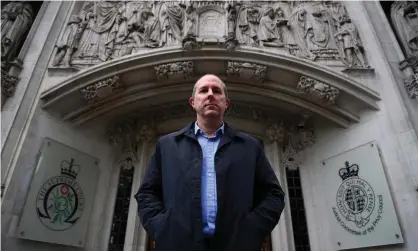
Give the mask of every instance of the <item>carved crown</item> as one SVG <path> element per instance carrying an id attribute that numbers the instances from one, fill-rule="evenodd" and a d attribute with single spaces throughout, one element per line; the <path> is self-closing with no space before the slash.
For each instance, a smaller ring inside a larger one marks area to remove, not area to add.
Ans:
<path id="1" fill-rule="evenodd" d="M 357 177 L 358 175 L 359 170 L 359 166 L 356 164 L 349 165 L 349 163 L 347 160 L 345 163 L 345 168 L 341 168 L 339 171 L 339 175 L 342 179 L 343 181 L 351 177 Z"/>
<path id="2" fill-rule="evenodd" d="M 64 160 L 61 163 L 61 174 L 64 175 L 69 176 L 75 179 L 80 171 L 80 166 L 74 164 L 74 160 L 72 157 L 70 161 Z"/>

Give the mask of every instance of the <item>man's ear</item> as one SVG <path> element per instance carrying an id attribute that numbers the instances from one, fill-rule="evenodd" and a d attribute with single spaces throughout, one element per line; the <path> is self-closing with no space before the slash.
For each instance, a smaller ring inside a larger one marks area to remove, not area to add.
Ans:
<path id="1" fill-rule="evenodd" d="M 230 99 L 227 98 L 226 101 L 226 108 L 230 108 L 229 107 L 231 103 Z"/>
<path id="2" fill-rule="evenodd" d="M 189 103 L 193 108 L 194 110 L 194 98 L 192 97 L 189 98 Z"/>

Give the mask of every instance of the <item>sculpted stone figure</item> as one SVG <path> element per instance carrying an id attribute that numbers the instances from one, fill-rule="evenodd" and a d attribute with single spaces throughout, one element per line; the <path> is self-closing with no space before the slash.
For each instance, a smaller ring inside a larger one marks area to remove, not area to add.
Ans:
<path id="1" fill-rule="evenodd" d="M 178 4 L 174 2 L 168 2 L 163 4 L 161 11 L 162 24 L 161 25 L 161 40 L 160 45 L 165 45 L 165 46 L 181 44 L 183 33 L 184 11 L 182 7 L 178 6 Z"/>
<path id="2" fill-rule="evenodd" d="M 257 45 L 258 43 L 257 31 L 259 26 L 261 15 L 257 5 L 241 5 L 240 10 L 239 8 L 236 27 L 236 35 L 237 39 L 240 44 Z"/>
<path id="3" fill-rule="evenodd" d="M 347 64 L 350 67 L 369 67 L 367 64 L 363 55 L 364 51 L 358 32 L 355 26 L 351 21 L 352 20 L 345 14 L 340 16 L 339 21 L 338 31 L 335 35 L 337 40 L 341 42 L 342 58 L 343 62 Z"/>
<path id="4" fill-rule="evenodd" d="M 70 66 L 71 58 L 73 54 L 78 48 L 78 44 L 82 34 L 87 24 L 81 20 L 77 15 L 72 15 L 65 30 L 63 35 L 56 45 L 57 49 L 57 53 L 54 60 L 53 65 L 58 66 L 61 62 L 65 66 Z"/>
<path id="5" fill-rule="evenodd" d="M 141 12 L 141 22 L 143 26 L 142 28 L 144 32 L 143 38 L 146 46 L 154 48 L 159 46 L 159 44 L 161 37 L 161 31 L 159 19 L 156 17 L 150 8 L 147 8 Z"/>
<path id="6" fill-rule="evenodd" d="M 2 7 L 1 12 L 1 56 L 2 68 L 6 67 L 7 64 L 12 61 L 18 55 L 20 47 L 24 41 L 25 36 L 32 24 L 33 20 L 33 10 L 31 4 L 27 2 L 9 2 Z"/>
<path id="7" fill-rule="evenodd" d="M 291 18 L 294 23 L 298 24 L 296 32 L 297 43 L 299 44 L 305 55 L 303 56 L 314 59 L 324 50 L 329 49 L 337 50 L 336 46 L 331 35 L 331 27 L 329 21 L 328 11 L 321 2 L 303 2 L 295 6 L 292 13 Z"/>
<path id="8" fill-rule="evenodd" d="M 73 56 L 82 60 L 91 61 L 99 60 L 104 61 L 110 60 L 113 52 L 113 46 L 122 20 L 122 13 L 120 13 L 120 6 L 121 2 L 111 1 L 86 1 L 81 12 L 81 20 L 87 23 L 86 28 L 81 37 L 79 48 Z"/>
<path id="9" fill-rule="evenodd" d="M 260 21 L 258 33 L 258 37 L 260 41 L 262 41 L 264 46 L 277 47 L 283 47 L 283 40 L 280 35 L 276 26 L 275 13 L 273 9 L 274 8 L 268 7 L 261 18 Z"/>
<path id="10" fill-rule="evenodd" d="M 289 53 L 293 55 L 297 55 L 298 47 L 297 43 L 296 43 L 293 35 L 291 30 L 291 26 L 289 21 L 285 16 L 285 14 L 283 9 L 279 7 L 279 8 L 276 9 L 277 20 L 276 21 L 279 32 L 280 37 L 285 46 L 289 51 Z"/>
<path id="11" fill-rule="evenodd" d="M 391 15 L 392 23 L 399 38 L 400 39 L 407 57 L 415 56 L 418 57 L 418 4 L 414 1 L 395 1 L 391 7 Z"/>

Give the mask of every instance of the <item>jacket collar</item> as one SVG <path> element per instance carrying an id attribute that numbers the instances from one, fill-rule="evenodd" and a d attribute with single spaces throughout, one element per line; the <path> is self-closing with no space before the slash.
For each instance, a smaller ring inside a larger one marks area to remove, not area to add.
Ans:
<path id="1" fill-rule="evenodd" d="M 181 138 L 182 136 L 186 136 L 194 139 L 198 139 L 196 138 L 195 129 L 195 122 L 191 122 L 185 127 L 178 131 L 174 133 L 174 137 L 177 139 Z M 228 123 L 224 122 L 223 123 L 224 128 L 223 135 L 224 133 L 224 138 L 231 139 L 235 137 L 241 137 L 237 131 L 233 128 L 228 125 Z"/>

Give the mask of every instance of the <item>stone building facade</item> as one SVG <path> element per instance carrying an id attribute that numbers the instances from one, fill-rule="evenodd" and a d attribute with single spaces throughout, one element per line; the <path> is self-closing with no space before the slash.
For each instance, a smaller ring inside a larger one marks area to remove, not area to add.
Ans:
<path id="1" fill-rule="evenodd" d="M 233 105 L 227 112 L 226 121 L 236 128 L 259 139 L 286 193 L 286 207 L 282 217 L 261 250 L 374 250 L 418 250 L 418 47 L 418 5 L 412 1 L 383 2 L 365 1 L 84 1 L 2 2 L 1 50 L 2 128 L 1 150 L 2 250 L 109 250 L 140 251 L 153 250 L 155 242 L 148 238 L 138 219 L 136 203 L 133 198 L 159 136 L 179 129 L 195 118 L 187 102 L 195 82 L 202 74 L 215 73 L 225 82 Z"/>

